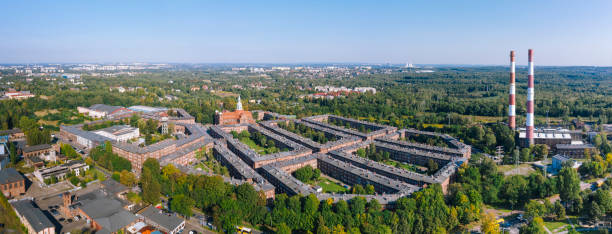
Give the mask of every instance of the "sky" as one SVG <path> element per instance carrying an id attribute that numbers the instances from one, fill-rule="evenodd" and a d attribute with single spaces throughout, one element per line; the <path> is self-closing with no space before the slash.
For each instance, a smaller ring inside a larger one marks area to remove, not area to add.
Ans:
<path id="1" fill-rule="evenodd" d="M 213 1 L 111 1 L 24 1 L 3 1 L 0 17 L 0 63 L 113 63 L 118 62 L 211 63 L 385 63 L 503 65 L 508 63 L 510 50 L 517 50 L 517 64 L 526 64 L 528 48 L 534 48 L 534 62 L 538 65 L 563 65 L 612 66 L 612 0 L 576 1 L 497 1 L 458 0 L 410 1 L 235 1 L 231 0 Z"/>

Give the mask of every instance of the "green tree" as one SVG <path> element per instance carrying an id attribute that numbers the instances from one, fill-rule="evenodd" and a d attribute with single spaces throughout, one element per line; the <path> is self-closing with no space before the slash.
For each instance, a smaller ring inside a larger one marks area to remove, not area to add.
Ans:
<path id="1" fill-rule="evenodd" d="M 580 179 L 576 170 L 568 166 L 564 166 L 559 172 L 558 179 L 559 193 L 561 201 L 565 203 L 567 208 L 568 206 L 572 212 L 578 211 L 581 207 L 582 200 L 580 196 Z"/>
<path id="2" fill-rule="evenodd" d="M 544 228 L 544 223 L 542 218 L 540 217 L 535 217 L 529 224 L 521 227 L 520 229 L 520 233 L 533 234 L 545 234 L 547 233 Z"/>
<path id="3" fill-rule="evenodd" d="M 291 234 L 292 232 L 292 231 L 287 224 L 283 223 L 281 223 L 277 228 L 277 229 L 276 233 L 279 234 Z"/>
<path id="4" fill-rule="evenodd" d="M 192 199 L 188 197 L 183 194 L 179 194 L 177 195 L 172 197 L 172 199 L 170 202 L 170 209 L 184 216 L 185 217 L 190 217 L 193 213 L 192 209 L 195 205 L 195 201 Z"/>
<path id="5" fill-rule="evenodd" d="M 19 160 L 19 156 L 17 155 L 17 151 L 15 146 L 13 142 L 10 142 L 9 145 L 10 160 L 12 164 L 17 164 Z"/>
<path id="6" fill-rule="evenodd" d="M 141 178 L 142 197 L 143 201 L 149 204 L 158 204 L 161 190 L 161 185 L 155 177 L 152 171 L 147 167 L 143 167 Z"/>
<path id="7" fill-rule="evenodd" d="M 438 169 L 438 167 L 439 167 L 437 163 L 431 159 L 429 159 L 427 163 L 427 169 L 428 167 L 427 173 L 430 175 L 434 174 Z"/>
<path id="8" fill-rule="evenodd" d="M 126 170 L 123 170 L 122 172 L 121 170 L 119 182 L 129 187 L 131 187 L 135 185 L 137 181 L 136 176 L 132 173 Z"/>
<path id="9" fill-rule="evenodd" d="M 531 161 L 530 153 L 531 153 L 529 148 L 522 148 L 520 152 L 520 161 L 523 162 L 527 162 Z"/>
<path id="10" fill-rule="evenodd" d="M 502 187 L 501 192 L 501 197 L 506 199 L 506 200 L 512 207 L 516 207 L 518 205 L 522 205 L 528 198 L 528 184 L 524 177 L 519 175 L 513 175 L 515 176 L 508 177 Z"/>

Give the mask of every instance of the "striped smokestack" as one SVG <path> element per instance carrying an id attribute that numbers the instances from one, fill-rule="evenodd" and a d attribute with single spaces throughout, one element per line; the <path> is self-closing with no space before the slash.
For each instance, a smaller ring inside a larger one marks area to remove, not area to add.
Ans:
<path id="1" fill-rule="evenodd" d="M 526 127 L 526 139 L 528 142 L 529 147 L 534 144 L 534 73 L 533 54 L 533 50 L 529 48 L 528 55 L 528 81 L 527 100 L 527 104 Z"/>
<path id="2" fill-rule="evenodd" d="M 510 128 L 514 130 L 516 127 L 515 105 L 515 51 L 512 50 L 510 53 L 510 83 L 509 98 L 508 119 L 508 123 Z"/>

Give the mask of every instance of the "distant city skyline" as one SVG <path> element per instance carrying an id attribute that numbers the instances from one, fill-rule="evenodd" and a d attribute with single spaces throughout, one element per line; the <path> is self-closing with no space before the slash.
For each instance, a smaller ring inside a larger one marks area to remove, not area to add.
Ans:
<path id="1" fill-rule="evenodd" d="M 332 1 L 311 1 L 298 3 L 290 1 L 172 1 L 109 1 L 7 2 L 0 24 L 0 63 L 127 63 L 138 62 L 161 63 L 243 63 L 260 64 L 339 63 L 406 64 L 505 65 L 508 61 L 510 49 L 517 51 L 517 65 L 526 65 L 528 49 L 533 47 L 535 66 L 612 66 L 612 1 L 451 1 L 431 2 L 421 1 Z"/>

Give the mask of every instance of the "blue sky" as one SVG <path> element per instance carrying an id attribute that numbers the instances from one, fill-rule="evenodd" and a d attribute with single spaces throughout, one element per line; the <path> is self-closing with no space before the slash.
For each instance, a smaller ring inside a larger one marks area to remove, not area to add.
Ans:
<path id="1" fill-rule="evenodd" d="M 0 63 L 71 62 L 182 62 L 205 63 L 290 63 L 313 62 L 411 63 L 420 64 L 507 64 L 509 49 L 516 49 L 519 64 L 526 64 L 528 47 L 535 49 L 535 63 L 541 65 L 587 65 L 612 66 L 612 1 L 473 1 L 469 0 L 423 1 L 131 1 L 7 1 L 2 4 L 3 12 L 0 16 Z"/>

